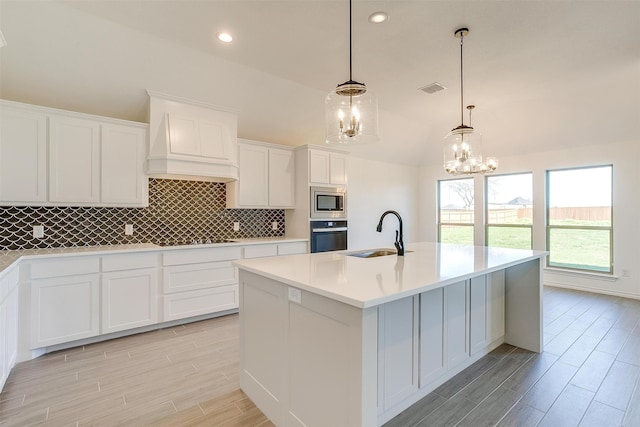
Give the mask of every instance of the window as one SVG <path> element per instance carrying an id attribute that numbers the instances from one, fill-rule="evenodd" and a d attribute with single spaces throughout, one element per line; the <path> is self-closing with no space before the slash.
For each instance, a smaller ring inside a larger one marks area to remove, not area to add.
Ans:
<path id="1" fill-rule="evenodd" d="M 464 179 L 438 181 L 438 241 L 444 243 L 468 244 L 473 246 L 474 242 L 474 182 L 473 178 L 466 178 Z"/>
<path id="2" fill-rule="evenodd" d="M 574 169 L 547 171 L 547 249 L 550 253 L 547 264 L 554 267 L 612 273 L 612 172 L 612 166 L 602 166 Z"/>
<path id="3" fill-rule="evenodd" d="M 532 249 L 533 222 L 532 173 L 527 173 L 508 175 L 486 177 L 486 245 L 509 248 Z"/>

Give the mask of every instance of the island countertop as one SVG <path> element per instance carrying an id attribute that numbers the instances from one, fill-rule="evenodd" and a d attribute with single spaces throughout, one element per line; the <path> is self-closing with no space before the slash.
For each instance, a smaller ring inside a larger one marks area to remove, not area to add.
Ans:
<path id="1" fill-rule="evenodd" d="M 463 245 L 445 244 L 430 242 L 408 243 L 404 257 L 392 255 L 369 258 L 359 258 L 348 254 L 362 252 L 353 250 L 253 259 L 246 259 L 233 262 L 237 267 L 334 300 L 360 308 L 368 308 L 413 295 L 480 275 L 546 256 L 547 252 L 539 251 Z"/>

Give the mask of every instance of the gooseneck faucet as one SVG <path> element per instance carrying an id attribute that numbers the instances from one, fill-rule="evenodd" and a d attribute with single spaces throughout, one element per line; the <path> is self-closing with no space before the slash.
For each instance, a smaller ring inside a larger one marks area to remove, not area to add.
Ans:
<path id="1" fill-rule="evenodd" d="M 382 224 L 384 219 L 386 215 L 391 214 L 395 215 L 399 222 L 399 230 L 396 230 L 395 234 L 396 238 L 394 245 L 396 247 L 398 256 L 404 256 L 403 228 L 402 218 L 398 212 L 391 210 L 387 210 L 389 211 L 384 212 L 380 218 L 379 222 L 376 229 L 377 233 L 382 231 Z"/>

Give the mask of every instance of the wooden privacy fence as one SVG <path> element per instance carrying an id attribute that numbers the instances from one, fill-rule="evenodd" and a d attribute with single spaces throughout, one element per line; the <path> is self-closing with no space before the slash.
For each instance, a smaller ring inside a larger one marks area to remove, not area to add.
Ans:
<path id="1" fill-rule="evenodd" d="M 597 206 L 595 207 L 556 207 L 550 209 L 550 219 L 555 220 L 570 219 L 588 221 L 600 221 L 611 220 L 611 208 L 606 206 Z M 492 209 L 488 210 L 488 216 L 487 220 L 489 224 L 516 223 L 523 219 L 532 219 L 534 210 L 530 207 L 522 208 Z M 453 209 L 455 210 L 441 210 L 441 223 L 457 223 L 470 224 L 474 223 L 474 214 L 473 210 Z"/>

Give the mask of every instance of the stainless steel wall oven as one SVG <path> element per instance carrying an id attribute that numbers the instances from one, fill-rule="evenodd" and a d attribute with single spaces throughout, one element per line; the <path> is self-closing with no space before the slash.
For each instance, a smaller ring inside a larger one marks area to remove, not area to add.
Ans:
<path id="1" fill-rule="evenodd" d="M 310 232 L 311 252 L 312 253 L 341 250 L 347 250 L 347 221 L 311 221 L 310 224 L 311 234 Z"/>

